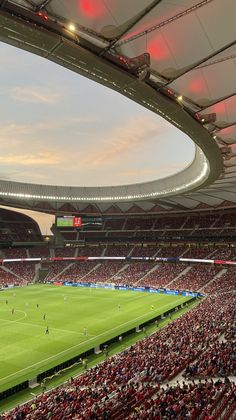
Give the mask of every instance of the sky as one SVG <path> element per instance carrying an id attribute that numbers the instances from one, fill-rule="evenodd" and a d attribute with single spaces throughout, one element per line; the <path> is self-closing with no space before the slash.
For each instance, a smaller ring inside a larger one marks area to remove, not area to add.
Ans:
<path id="1" fill-rule="evenodd" d="M 47 60 L 0 42 L 0 148 L 0 179 L 41 184 L 84 186 L 96 186 L 128 184 L 162 178 L 180 171 L 192 161 L 194 153 L 194 147 L 190 139 L 163 119 L 121 95 L 107 88 L 74 73 Z"/>

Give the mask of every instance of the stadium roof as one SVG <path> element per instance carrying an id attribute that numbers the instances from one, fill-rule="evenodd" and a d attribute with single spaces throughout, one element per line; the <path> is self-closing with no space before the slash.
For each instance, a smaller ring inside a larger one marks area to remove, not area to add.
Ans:
<path id="1" fill-rule="evenodd" d="M 121 93 L 161 116 L 187 134 L 196 144 L 195 158 L 188 168 L 174 176 L 159 180 L 139 184 L 110 187 L 70 187 L 50 186 L 0 181 L 0 203 L 13 206 L 54 212 L 127 212 L 131 213 L 165 210 L 179 210 L 236 206 L 236 71 L 236 28 L 235 24 L 236 6 L 235 0 L 128 0 L 0 0 L 0 40 L 46 58 Z"/>

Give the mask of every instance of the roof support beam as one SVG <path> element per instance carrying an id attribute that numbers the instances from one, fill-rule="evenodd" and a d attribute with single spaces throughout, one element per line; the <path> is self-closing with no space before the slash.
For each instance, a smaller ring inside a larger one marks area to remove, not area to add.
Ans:
<path id="1" fill-rule="evenodd" d="M 50 4 L 52 0 L 44 0 L 42 3 L 36 6 L 36 10 L 39 11 L 43 9 Z"/>
<path id="2" fill-rule="evenodd" d="M 181 18 L 186 15 L 196 11 L 198 9 L 208 4 L 214 0 L 202 0 L 201 2 L 169 18 L 149 28 L 130 37 L 124 40 L 118 41 L 115 46 L 121 46 L 137 39 L 148 34 L 165 26 Z"/>
<path id="3" fill-rule="evenodd" d="M 140 12 L 132 21 L 119 35 L 119 37 L 115 38 L 106 49 L 104 49 L 100 55 L 102 56 L 105 52 L 110 51 L 112 48 L 117 42 L 123 36 L 129 31 L 144 17 L 160 3 L 163 1 L 161 0 L 154 0 L 151 4 Z"/>

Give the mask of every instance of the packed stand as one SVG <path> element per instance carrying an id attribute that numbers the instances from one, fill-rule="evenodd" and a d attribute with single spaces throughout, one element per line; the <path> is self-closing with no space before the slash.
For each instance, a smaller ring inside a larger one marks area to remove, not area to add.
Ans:
<path id="1" fill-rule="evenodd" d="M 6 287 L 8 285 L 21 285 L 26 284 L 26 280 L 25 282 L 24 280 L 19 278 L 16 276 L 11 272 L 3 270 L 4 269 L 0 267 L 0 289 L 2 285 L 2 287 Z"/>
<path id="2" fill-rule="evenodd" d="M 84 276 L 83 281 L 91 282 L 96 283 L 102 282 L 113 283 L 119 283 L 119 277 L 115 279 L 112 277 L 117 276 L 119 276 L 119 271 L 123 268 L 124 264 L 123 262 L 117 261 L 109 261 L 111 262 L 104 261 L 93 271 Z"/>
<path id="3" fill-rule="evenodd" d="M 48 270 L 48 272 L 45 278 L 45 281 L 52 281 L 56 280 L 57 276 L 66 270 L 72 263 L 71 261 L 56 261 L 54 262 L 43 262 L 41 265 L 42 269 L 47 270 Z"/>
<path id="4" fill-rule="evenodd" d="M 50 248 L 48 247 L 33 247 L 28 249 L 28 253 L 30 258 L 50 258 Z"/>
<path id="5" fill-rule="evenodd" d="M 4 266 L 11 271 L 13 275 L 15 274 L 18 279 L 18 282 L 33 282 L 36 273 L 35 270 L 35 263 L 33 262 L 27 262 L 19 261 L 21 262 L 8 263 Z"/>
<path id="6" fill-rule="evenodd" d="M 164 287 L 165 287 L 181 273 L 186 267 L 186 266 L 182 264 L 170 263 L 159 263 L 156 268 L 145 276 L 139 283 L 140 286 L 149 286 L 149 285 L 157 288 Z"/>
<path id="7" fill-rule="evenodd" d="M 221 342 L 217 341 L 211 345 L 209 349 L 200 356 L 197 361 L 187 367 L 184 374 L 185 378 L 204 378 L 232 376 L 236 374 L 236 343 L 235 338 L 231 340 L 223 341 Z"/>
<path id="8" fill-rule="evenodd" d="M 170 285 L 171 289 L 183 290 L 196 291 L 200 290 L 203 286 L 214 278 L 219 272 L 222 268 L 221 267 L 210 265 L 212 266 L 200 265 L 195 265 L 185 274 L 184 274 L 177 279 L 173 281 Z"/>
<path id="9" fill-rule="evenodd" d="M 95 269 L 95 268 L 99 263 L 100 262 L 92 261 L 78 261 L 69 266 L 69 268 L 65 271 L 57 276 L 57 280 L 62 281 L 74 282 L 78 282 L 84 278 L 84 277 L 90 275 L 87 273 L 89 273 Z"/>
<path id="10" fill-rule="evenodd" d="M 119 219 L 107 219 L 104 224 L 104 230 L 122 230 L 124 226 L 126 220 L 123 218 Z"/>
<path id="11" fill-rule="evenodd" d="M 75 257 L 75 248 L 71 247 L 66 247 L 62 248 L 56 248 L 54 251 L 55 258 L 56 257 Z"/>
<path id="12" fill-rule="evenodd" d="M 35 398 L 32 402 L 16 408 L 11 412 L 2 417 L 8 420 L 13 419 L 26 419 L 39 420 L 49 417 L 53 420 L 60 420 L 77 418 L 78 420 L 107 418 L 114 419 L 123 414 L 122 420 L 130 413 L 135 413 L 129 418 L 147 418 L 144 410 L 148 410 L 148 418 L 153 419 L 165 418 L 170 419 L 182 419 L 181 415 L 186 417 L 193 418 L 197 415 L 213 412 L 213 404 L 218 403 L 219 392 L 227 394 L 227 410 L 232 410 L 232 388 L 231 384 L 217 386 L 210 383 L 186 385 L 171 387 L 169 391 L 159 388 L 159 384 L 174 377 L 196 359 L 202 352 L 207 351 L 226 330 L 228 325 L 233 323 L 236 304 L 236 296 L 230 297 L 226 294 L 207 298 L 196 307 L 161 330 L 138 342 L 127 350 L 106 360 L 65 385 Z M 148 406 L 141 406 L 151 399 Z M 130 400 L 135 402 L 134 406 L 130 406 Z M 140 411 L 135 408 L 140 405 Z M 219 410 L 218 406 L 214 407 Z"/>
<path id="13" fill-rule="evenodd" d="M 141 402 L 137 397 L 133 404 L 133 412 L 127 417 L 122 417 L 122 419 L 132 420 L 139 419 L 160 420 L 164 419 L 169 420 L 195 419 L 204 420 L 217 420 L 220 418 L 223 420 L 229 420 L 232 413 L 235 407 L 234 395 L 236 390 L 235 384 L 227 380 L 215 382 L 209 381 L 196 383 L 194 382 L 179 384 L 175 386 L 163 386 L 151 399 L 141 396 Z"/>
<path id="14" fill-rule="evenodd" d="M 150 218 L 150 217 L 148 218 L 127 218 L 126 222 L 124 226 L 124 230 L 148 230 L 152 229 L 154 225 L 156 220 L 154 218 Z"/>
<path id="15" fill-rule="evenodd" d="M 144 276 L 153 267 L 153 263 L 143 262 L 134 262 L 130 264 L 119 274 L 119 279 L 121 284 L 133 285 L 134 284 Z"/>
<path id="16" fill-rule="evenodd" d="M 3 250 L 4 257 L 5 259 L 22 258 L 26 258 L 28 257 L 27 250 L 26 248 L 7 248 Z"/>
<path id="17" fill-rule="evenodd" d="M 126 257 L 132 252 L 130 251 L 134 248 L 131 246 L 123 245 L 111 246 L 113 245 L 108 245 L 106 249 L 105 256 L 122 257 Z"/>
<path id="18" fill-rule="evenodd" d="M 132 251 L 131 256 L 134 257 L 152 257 L 157 254 L 160 248 L 157 246 L 135 246 Z"/>
<path id="19" fill-rule="evenodd" d="M 235 267 L 231 267 L 226 270 L 224 274 L 214 280 L 203 288 L 203 292 L 212 294 L 215 293 L 222 293 L 226 291 L 231 291 L 236 290 L 236 271 Z"/>

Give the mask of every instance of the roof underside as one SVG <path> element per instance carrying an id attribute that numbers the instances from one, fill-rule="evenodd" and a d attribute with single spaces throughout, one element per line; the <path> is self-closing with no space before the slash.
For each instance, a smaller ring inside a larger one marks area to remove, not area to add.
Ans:
<path id="1" fill-rule="evenodd" d="M 150 196 L 144 199 L 109 200 L 103 203 L 92 200 L 84 202 L 78 200 L 67 204 L 68 200 L 51 200 L 46 198 L 5 196 L 0 197 L 0 202 L 4 204 L 53 212 L 66 211 L 85 212 L 87 207 L 92 203 L 91 212 L 105 212 L 112 208 L 114 212 L 143 211 L 147 212 L 155 208 L 166 210 L 181 210 L 213 207 L 234 206 L 236 202 L 236 35 L 235 17 L 236 13 L 236 0 L 87 0 L 0 0 L 0 40 L 43 56 L 123 93 L 150 109 L 158 105 L 158 113 L 185 132 L 200 146 L 210 163 L 210 176 L 190 192 L 184 191 L 180 194 L 161 196 Z M 75 63 L 74 50 L 75 43 L 77 48 L 84 49 L 103 65 L 111 68 L 111 79 L 107 81 L 102 72 L 100 80 L 93 71 L 89 71 Z M 6 182 L 1 185 L 2 191 L 16 191 L 15 187 Z M 71 32 L 67 30 L 69 23 L 75 24 L 75 31 Z M 31 196 L 33 185 L 27 189 Z M 123 89 L 118 89 L 119 82 Z M 40 28 L 40 36 L 36 33 Z M 178 99 L 181 94 L 182 100 Z"/>

